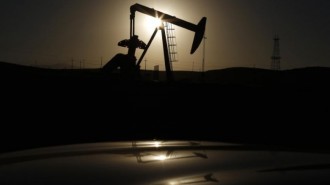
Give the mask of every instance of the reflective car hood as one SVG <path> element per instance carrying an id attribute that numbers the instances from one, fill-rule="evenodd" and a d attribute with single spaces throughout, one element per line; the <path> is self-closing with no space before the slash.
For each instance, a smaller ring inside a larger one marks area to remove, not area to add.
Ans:
<path id="1" fill-rule="evenodd" d="M 72 145 L 45 148 L 0 154 L 0 185 L 13 184 L 34 184 L 59 184 L 63 185 L 72 184 L 90 185 L 129 184 L 173 185 L 188 184 L 205 184 L 209 185 L 216 184 L 226 185 L 257 184 L 330 184 L 330 157 L 328 153 L 292 150 L 283 148 L 255 145 L 243 145 L 226 143 L 193 141 L 153 141 L 114 142 Z"/>

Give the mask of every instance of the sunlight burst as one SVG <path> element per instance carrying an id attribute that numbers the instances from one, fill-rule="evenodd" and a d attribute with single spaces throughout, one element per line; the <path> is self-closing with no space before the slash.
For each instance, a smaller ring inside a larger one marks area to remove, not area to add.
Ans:
<path id="1" fill-rule="evenodd" d="M 153 30 L 157 27 L 160 27 L 162 24 L 162 20 L 160 18 L 156 18 L 148 16 L 146 16 L 145 21 L 145 27 L 149 30 Z"/>

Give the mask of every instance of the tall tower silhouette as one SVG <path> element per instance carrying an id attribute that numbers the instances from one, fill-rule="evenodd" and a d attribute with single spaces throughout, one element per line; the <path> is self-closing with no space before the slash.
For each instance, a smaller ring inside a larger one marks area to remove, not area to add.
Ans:
<path id="1" fill-rule="evenodd" d="M 274 39 L 274 43 L 273 54 L 271 58 L 271 69 L 274 70 L 280 70 L 280 58 L 281 60 L 280 54 L 280 50 L 279 39 L 280 41 L 278 34 L 275 34 Z"/>

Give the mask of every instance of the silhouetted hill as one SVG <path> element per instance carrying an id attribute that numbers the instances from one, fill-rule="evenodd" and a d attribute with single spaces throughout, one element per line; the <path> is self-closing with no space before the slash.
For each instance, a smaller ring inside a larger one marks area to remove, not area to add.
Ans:
<path id="1" fill-rule="evenodd" d="M 217 70 L 212 70 L 205 72 L 204 81 L 205 83 L 209 83 L 223 85 L 234 85 L 252 87 L 304 87 L 308 88 L 326 86 L 330 83 L 330 68 L 324 67 L 309 67 L 296 69 L 277 71 L 264 69 L 236 67 L 234 68 L 229 68 Z M 32 80 L 32 82 L 40 80 L 60 80 L 64 81 L 77 80 L 121 80 L 118 74 L 111 75 L 102 73 L 100 69 L 54 69 L 38 68 L 29 66 L 25 66 L 0 62 L 0 73 L 2 80 L 6 80 L 10 82 L 10 80 Z M 198 83 L 202 82 L 202 75 L 200 72 L 180 71 L 174 71 L 175 80 L 179 83 Z M 152 71 L 141 71 L 142 80 L 152 80 Z M 160 72 L 160 80 L 165 81 L 166 79 L 165 72 Z"/>
<path id="2" fill-rule="evenodd" d="M 48 80 L 55 81 L 64 81 L 68 80 L 69 81 L 73 79 L 79 80 L 83 80 L 87 78 L 95 79 L 99 77 L 99 70 L 93 69 L 86 69 L 82 70 L 76 69 L 73 70 L 69 69 L 53 69 L 43 68 L 28 66 L 13 64 L 2 62 L 0 62 L 0 76 L 2 81 L 11 82 L 17 82 L 21 81 L 33 83 L 36 82 Z"/>
<path id="3" fill-rule="evenodd" d="M 8 63 L 4 62 L 0 62 L 0 68 L 1 76 L 4 77 L 8 76 L 9 77 L 15 77 L 19 76 L 30 77 L 36 76 L 35 77 L 39 76 L 42 77 L 41 75 L 46 75 L 44 76 L 50 75 L 56 71 L 51 69 L 40 68 L 28 66 L 21 65 Z"/>
<path id="4" fill-rule="evenodd" d="M 272 85 L 274 82 L 274 80 L 278 79 L 280 75 L 277 71 L 253 68 L 242 68 L 236 67 L 238 68 L 230 68 L 219 70 L 213 70 L 209 71 L 206 73 L 207 79 L 207 81 L 214 83 L 225 84 L 231 84 L 244 85 L 251 86 Z"/>
<path id="5" fill-rule="evenodd" d="M 233 84 L 249 86 L 280 87 L 287 87 L 291 86 L 304 87 L 313 87 L 328 86 L 330 79 L 330 68 L 322 67 L 306 67 L 308 68 L 303 68 L 287 70 L 278 71 L 262 69 L 252 68 L 229 68 L 221 70 L 211 70 L 206 73 L 206 77 L 207 81 L 212 83 L 227 84 Z"/>
<path id="6" fill-rule="evenodd" d="M 151 80 L 152 74 L 146 77 L 142 71 L 142 80 L 128 81 L 120 80 L 120 74 L 116 73 L 111 75 L 102 73 L 99 69 L 81 70 L 60 70 L 36 68 L 5 63 L 0 63 L 0 75 L 2 104 L 0 138 L 3 151 L 40 146 L 85 142 L 116 140 L 149 139 L 176 139 L 213 140 L 252 143 L 281 144 L 305 147 L 325 147 L 330 137 L 328 133 L 327 124 L 330 120 L 330 99 L 329 92 L 330 72 L 329 68 L 319 67 L 313 67 L 280 71 L 250 68 L 232 68 L 208 71 L 205 75 L 205 83 L 201 83 L 201 73 L 194 72 L 176 71 L 174 75 L 177 81 L 173 83 Z"/>

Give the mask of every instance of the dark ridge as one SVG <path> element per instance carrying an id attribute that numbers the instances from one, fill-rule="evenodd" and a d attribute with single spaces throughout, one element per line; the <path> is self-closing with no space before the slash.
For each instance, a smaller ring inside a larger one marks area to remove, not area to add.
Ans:
<path id="1" fill-rule="evenodd" d="M 293 85 L 296 86 L 304 86 L 308 87 L 328 85 L 328 82 L 330 82 L 330 68 L 324 67 L 310 67 L 279 71 L 269 70 L 265 69 L 251 68 L 246 68 L 239 67 L 235 68 L 230 68 L 219 70 L 211 70 L 206 73 L 208 83 L 209 82 L 224 84 L 236 84 L 243 85 L 262 86 L 266 87 L 289 86 Z"/>
<path id="2" fill-rule="evenodd" d="M 206 72 L 204 82 L 200 79 L 202 73 L 179 71 L 174 73 L 176 81 L 172 83 L 167 83 L 163 81 L 154 81 L 147 72 L 141 71 L 141 80 L 133 81 L 122 81 L 119 73 L 107 74 L 98 69 L 72 70 L 66 70 L 44 69 L 5 63 L 1 62 L 0 67 L 1 96 L 2 100 L 0 139 L 1 151 L 10 151 L 45 146 L 88 142 L 151 139 L 208 140 L 244 143 L 255 143 L 275 145 L 284 145 L 295 147 L 328 150 L 329 133 L 327 128 L 330 112 L 330 98 L 329 94 L 330 76 L 330 69 L 322 67 L 312 67 L 280 71 L 251 68 L 231 68 Z"/>

